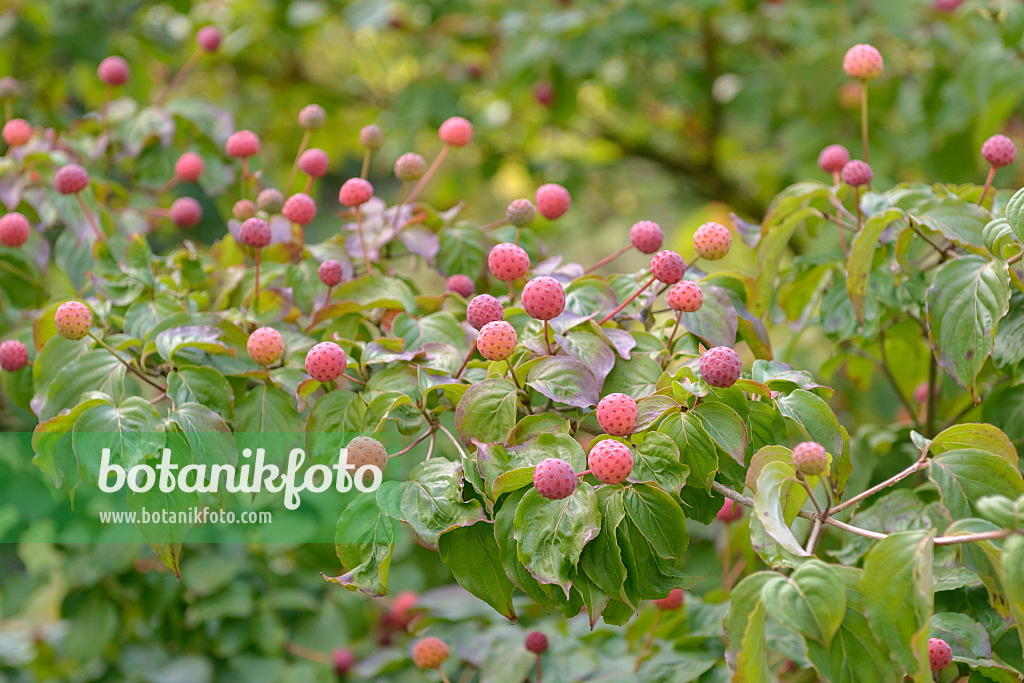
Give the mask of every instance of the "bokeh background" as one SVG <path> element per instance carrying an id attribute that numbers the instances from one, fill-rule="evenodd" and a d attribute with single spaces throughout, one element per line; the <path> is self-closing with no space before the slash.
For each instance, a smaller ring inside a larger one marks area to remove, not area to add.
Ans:
<path id="1" fill-rule="evenodd" d="M 289 166 L 303 132 L 295 122 L 300 107 L 316 102 L 328 111 L 328 126 L 313 139 L 333 160 L 318 203 L 331 208 L 341 181 L 357 173 L 362 159 L 356 132 L 370 122 L 382 126 L 386 140 L 370 172 L 381 194 L 397 195 L 390 164 L 403 152 L 437 153 L 436 127 L 451 114 L 467 116 L 476 126 L 475 144 L 453 156 L 429 190 L 432 203 L 445 208 L 467 199 L 465 218 L 486 224 L 501 217 L 506 204 L 548 181 L 564 184 L 575 198 L 572 212 L 541 235 L 551 251 L 588 264 L 625 244 L 628 227 L 638 219 L 654 219 L 666 229 L 666 246 L 691 256 L 690 235 L 706 219 L 728 223 L 730 211 L 757 224 L 775 193 L 796 180 L 820 176 L 815 157 L 825 144 L 843 143 L 860 156 L 858 87 L 841 72 L 842 55 L 851 44 L 870 41 L 886 58 L 885 73 L 871 85 L 871 162 L 881 187 L 898 181 L 981 182 L 987 170 L 979 152 L 982 140 L 997 132 L 1024 139 L 1024 4 L 1016 0 L 780 1 L 736 0 L 466 0 L 337 2 L 249 0 L 150 2 L 123 0 L 7 0 L 0 4 L 0 76 L 15 76 L 22 92 L 8 103 L 13 114 L 58 129 L 101 105 L 105 93 L 94 72 L 108 54 L 124 55 L 134 72 L 121 94 L 148 103 L 194 50 L 193 35 L 205 23 L 224 30 L 224 45 L 182 84 L 181 92 L 207 97 L 236 118 L 209 124 L 254 129 L 263 139 L 268 178 Z M 406 669 L 407 636 L 384 635 L 379 623 L 392 604 L 331 587 L 317 573 L 339 569 L 331 546 L 190 547 L 179 583 L 142 546 L 58 546 L 40 500 L 52 494 L 42 487 L 0 497 L 0 525 L 24 524 L 23 543 L 0 547 L 0 681 L 144 681 L 158 683 L 221 681 L 328 681 L 334 675 L 321 658 L 340 645 L 355 648 L 367 678 L 417 680 Z M 521 652 L 495 653 L 510 629 L 481 604 L 445 586 L 451 580 L 434 556 L 405 538 L 392 562 L 392 586 L 428 593 L 419 600 L 452 629 L 474 635 L 479 671 L 467 680 L 502 681 Z M 862 405 L 843 405 L 845 423 L 884 424 L 896 415 L 896 399 L 864 377 Z M 588 639 L 593 648 L 615 647 L 616 629 L 551 623 L 555 642 Z M 199 235 L 222 235 L 231 200 L 202 198 L 208 209 Z M 828 369 L 828 353 L 807 338 L 791 348 L 812 369 Z M 142 156 L 153 177 L 169 177 L 173 155 Z M 996 185 L 1016 188 L 1022 183 L 1020 164 L 999 171 Z M 690 558 L 692 574 L 707 573 L 718 560 L 710 552 Z M 737 245 L 723 267 L 742 269 L 753 253 Z M 27 466 L 0 448 L 0 477 Z M 630 253 L 624 267 L 641 267 L 641 257 Z M 336 229 L 325 217 L 309 231 Z M 546 623 L 526 609 L 524 622 Z"/>

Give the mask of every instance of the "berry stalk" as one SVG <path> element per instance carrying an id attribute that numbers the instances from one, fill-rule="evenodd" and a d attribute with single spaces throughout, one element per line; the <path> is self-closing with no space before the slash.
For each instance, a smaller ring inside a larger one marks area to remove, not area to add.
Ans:
<path id="1" fill-rule="evenodd" d="M 662 612 L 660 609 L 656 614 L 642 646 L 638 654 L 634 667 L 633 674 L 637 673 L 644 659 L 647 655 L 652 645 L 655 634 L 662 617 Z"/>
<path id="2" fill-rule="evenodd" d="M 88 209 L 82 197 L 80 192 L 75 194 L 76 198 L 82 211 L 87 219 L 94 232 L 99 240 L 103 240 L 104 236 L 97 223 L 96 219 Z"/>
<path id="3" fill-rule="evenodd" d="M 634 245 L 629 244 L 624 247 L 614 252 L 610 255 L 599 261 L 589 268 L 584 271 L 584 274 L 588 274 L 598 269 L 630 250 Z"/>
<path id="4" fill-rule="evenodd" d="M 361 249 L 367 273 L 367 275 L 371 274 L 371 264 L 366 246 L 362 224 L 360 207 L 356 206 L 354 209 L 357 223 L 357 227 Z"/>
<path id="5" fill-rule="evenodd" d="M 368 175 L 369 167 L 372 155 L 372 150 L 369 148 L 367 148 L 364 153 L 360 177 L 363 179 L 367 179 Z"/>
<path id="6" fill-rule="evenodd" d="M 682 311 L 678 311 L 677 314 L 674 326 L 666 344 L 666 349 L 667 353 L 666 360 L 666 364 L 672 354 L 671 352 L 672 344 L 679 327 L 681 321 Z"/>
<path id="7" fill-rule="evenodd" d="M 468 352 L 456 374 L 454 379 L 460 379 L 462 374 L 467 366 L 473 355 L 475 350 L 475 346 L 471 345 Z"/>
<path id="8" fill-rule="evenodd" d="M 448 153 L 450 145 L 446 143 L 430 166 L 427 171 L 419 181 L 410 194 L 408 201 L 411 203 L 415 201 L 439 167 Z"/>
<path id="9" fill-rule="evenodd" d="M 865 163 L 869 163 L 868 148 L 868 90 L 867 79 L 861 79 L 861 117 L 862 139 L 862 155 Z"/>
<path id="10" fill-rule="evenodd" d="M 599 324 L 603 324 L 613 317 L 656 281 L 656 277 L 652 277 L 647 283 L 642 286 L 632 295 L 623 302 L 615 309 L 601 320 Z"/>
<path id="11" fill-rule="evenodd" d="M 542 670 L 541 655 L 538 653 L 536 656 L 536 667 L 537 683 L 542 683 Z"/>
<path id="12" fill-rule="evenodd" d="M 255 277 L 254 308 L 254 313 L 258 313 L 259 281 L 260 259 L 260 251 L 258 247 L 255 251 Z"/>
<path id="13" fill-rule="evenodd" d="M 191 70 L 202 54 L 202 48 L 196 50 L 174 76 L 161 94 L 154 103 L 157 107 L 164 101 L 169 93 Z"/>
<path id="14" fill-rule="evenodd" d="M 549 335 L 550 329 L 549 323 L 546 319 L 544 322 L 544 339 L 547 352 L 549 356 L 553 355 L 549 339 Z"/>
<path id="15" fill-rule="evenodd" d="M 304 132 L 288 178 L 285 188 L 289 192 L 297 172 L 299 160 L 302 154 L 305 152 L 308 145 L 311 134 L 311 130 L 307 128 Z"/>
<path id="16" fill-rule="evenodd" d="M 408 180 L 403 180 L 399 198 L 395 208 L 395 211 L 392 222 L 392 230 L 397 231 L 397 225 L 399 216 L 405 200 L 405 197 L 408 186 Z"/>
<path id="17" fill-rule="evenodd" d="M 978 205 L 981 206 L 989 189 L 994 178 L 994 175 L 996 171 L 996 167 L 994 164 L 990 164 L 990 169 L 985 182 L 981 196 L 978 201 Z"/>
<path id="18" fill-rule="evenodd" d="M 123 365 L 131 372 L 151 386 L 159 391 L 166 393 L 167 388 L 159 385 L 146 376 L 139 370 L 126 361 L 111 347 L 90 331 L 85 333 L 117 359 Z"/>

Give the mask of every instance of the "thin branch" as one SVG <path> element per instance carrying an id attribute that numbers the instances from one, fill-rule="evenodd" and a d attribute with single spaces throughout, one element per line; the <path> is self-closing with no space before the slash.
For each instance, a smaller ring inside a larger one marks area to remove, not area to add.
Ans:
<path id="1" fill-rule="evenodd" d="M 926 459 L 919 459 L 917 462 L 897 474 L 857 495 L 850 499 L 835 506 L 828 511 L 828 515 L 833 515 L 842 511 L 868 497 L 895 484 L 920 470 L 928 468 L 930 464 Z"/>

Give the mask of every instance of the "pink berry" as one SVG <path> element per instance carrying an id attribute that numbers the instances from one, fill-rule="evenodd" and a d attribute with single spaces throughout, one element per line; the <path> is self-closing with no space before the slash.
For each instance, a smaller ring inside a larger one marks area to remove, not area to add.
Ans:
<path id="1" fill-rule="evenodd" d="M 869 185 L 873 177 L 873 173 L 871 167 L 863 161 L 859 160 L 852 160 L 845 165 L 842 170 L 841 177 L 843 182 L 851 186 L 862 186 Z"/>
<path id="2" fill-rule="evenodd" d="M 994 167 L 1001 167 L 1011 164 L 1015 160 L 1017 153 L 1016 147 L 1012 140 L 1003 135 L 994 135 L 986 140 L 982 147 L 982 156 Z"/>
<path id="3" fill-rule="evenodd" d="M 337 260 L 326 260 L 318 268 L 318 276 L 322 283 L 329 287 L 335 286 L 341 282 L 343 275 L 342 266 Z"/>
<path id="4" fill-rule="evenodd" d="M 663 241 L 663 233 L 661 228 L 656 222 L 645 220 L 634 223 L 630 230 L 630 241 L 633 247 L 642 253 L 647 254 L 652 254 L 656 252 L 661 248 Z"/>
<path id="5" fill-rule="evenodd" d="M 506 210 L 506 217 L 511 225 L 518 228 L 528 227 L 534 220 L 536 213 L 533 203 L 529 199 L 521 198 L 513 201 L 509 204 Z"/>
<path id="6" fill-rule="evenodd" d="M 715 222 L 707 222 L 700 226 L 694 234 L 693 243 L 695 250 L 700 257 L 709 260 L 717 260 L 725 257 L 731 248 L 732 238 L 730 231 L 722 224 Z"/>
<path id="7" fill-rule="evenodd" d="M 238 200 L 233 206 L 232 213 L 235 219 L 242 221 L 244 221 L 255 216 L 257 212 L 257 207 L 255 203 L 247 199 Z"/>
<path id="8" fill-rule="evenodd" d="M 56 310 L 54 320 L 57 331 L 63 337 L 70 340 L 78 340 L 84 338 L 92 325 L 93 317 L 91 310 L 83 303 L 76 301 L 69 301 L 60 305 Z"/>
<path id="9" fill-rule="evenodd" d="M 475 286 L 471 278 L 462 274 L 458 274 L 448 277 L 446 284 L 446 291 L 456 293 L 466 299 L 472 296 L 475 291 Z"/>
<path id="10" fill-rule="evenodd" d="M 726 524 L 739 520 L 743 515 L 743 510 L 742 506 L 738 504 L 730 498 L 726 498 L 720 510 L 716 514 L 716 518 Z"/>
<path id="11" fill-rule="evenodd" d="M 935 0 L 934 5 L 935 9 L 942 12 L 946 12 L 950 13 L 956 10 L 964 0 Z"/>
<path id="12" fill-rule="evenodd" d="M 549 500 L 563 499 L 571 495 L 577 486 L 577 475 L 570 464 L 564 461 L 556 458 L 547 458 L 536 465 L 533 474 L 533 483 L 538 493 Z"/>
<path id="13" fill-rule="evenodd" d="M 596 409 L 597 419 L 601 427 L 609 434 L 615 436 L 624 436 L 632 433 L 636 426 L 637 418 L 637 406 L 635 401 L 626 394 L 618 393 L 612 393 L 601 399 Z"/>
<path id="14" fill-rule="evenodd" d="M 181 155 L 175 163 L 175 177 L 182 181 L 194 183 L 200 178 L 204 170 L 204 163 L 202 157 L 195 152 L 189 151 Z"/>
<path id="15" fill-rule="evenodd" d="M 240 241 L 244 244 L 257 249 L 263 248 L 270 244 L 272 236 L 271 230 L 267 222 L 261 218 L 253 217 L 245 220 L 240 227 L 239 234 Z"/>
<path id="16" fill-rule="evenodd" d="M 338 677 L 346 677 L 355 664 L 356 660 L 354 654 L 349 650 L 344 648 L 336 648 L 331 653 L 331 658 L 335 673 Z"/>
<path id="17" fill-rule="evenodd" d="M 77 164 L 69 163 L 58 170 L 55 176 L 54 183 L 55 188 L 61 193 L 66 195 L 78 193 L 87 187 L 89 183 L 89 177 L 84 168 Z"/>
<path id="18" fill-rule="evenodd" d="M 217 27 L 211 25 L 202 27 L 197 33 L 196 41 L 205 50 L 209 52 L 213 52 L 217 51 L 221 43 L 221 32 Z"/>
<path id="19" fill-rule="evenodd" d="M 281 192 L 275 188 L 265 188 L 258 193 L 256 204 L 259 210 L 272 214 L 280 212 L 284 206 L 284 198 Z"/>
<path id="20" fill-rule="evenodd" d="M 360 130 L 359 137 L 360 144 L 365 148 L 371 150 L 379 149 L 382 145 L 383 141 L 383 136 L 380 127 L 374 124 L 365 126 Z"/>
<path id="21" fill-rule="evenodd" d="M 952 651 L 947 642 L 939 638 L 930 638 L 928 644 L 930 665 L 933 672 L 942 670 L 949 666 L 952 662 Z"/>
<path id="22" fill-rule="evenodd" d="M 14 340 L 8 340 L 0 344 L 0 368 L 8 372 L 16 372 L 26 365 L 28 361 L 28 350 L 22 342 Z"/>
<path id="23" fill-rule="evenodd" d="M 653 601 L 656 606 L 662 610 L 675 610 L 680 608 L 683 605 L 684 591 L 678 588 L 676 589 L 672 589 L 667 597 Z"/>
<path id="24" fill-rule="evenodd" d="M 395 162 L 394 171 L 396 177 L 401 180 L 406 181 L 410 181 L 419 180 L 424 174 L 426 170 L 426 163 L 424 159 L 421 155 L 414 153 L 407 153 L 400 156 Z"/>
<path id="25" fill-rule="evenodd" d="M 501 243 L 494 246 L 488 254 L 488 266 L 494 277 L 503 282 L 512 282 L 522 277 L 530 267 L 530 260 L 526 251 L 517 245 L 510 243 Z"/>
<path id="26" fill-rule="evenodd" d="M 548 220 L 555 220 L 567 212 L 571 204 L 571 197 L 568 191 L 561 185 L 549 183 L 540 186 L 535 193 L 535 203 L 539 212 Z"/>
<path id="27" fill-rule="evenodd" d="M 562 284 L 554 278 L 547 276 L 540 276 L 532 279 L 525 285 L 521 297 L 523 307 L 530 316 L 538 320 L 551 320 L 563 312 L 565 305 L 565 293 Z"/>
<path id="28" fill-rule="evenodd" d="M 270 366 L 279 360 L 284 352 L 284 340 L 282 336 L 276 329 L 269 327 L 261 327 L 251 333 L 247 342 L 247 351 L 250 357 L 257 363 L 263 366 Z"/>
<path id="29" fill-rule="evenodd" d="M 333 381 L 344 373 L 347 366 L 347 358 L 345 352 L 336 344 L 332 342 L 321 342 L 312 347 L 305 358 L 305 367 L 307 372 L 313 379 L 322 383 L 327 383 Z"/>
<path id="30" fill-rule="evenodd" d="M 111 86 L 120 86 L 127 82 L 129 77 L 130 71 L 127 61 L 123 58 L 119 56 L 111 56 L 102 60 L 97 70 L 98 78 L 104 83 Z"/>
<path id="31" fill-rule="evenodd" d="M 914 395 L 915 400 L 919 403 L 926 404 L 928 397 L 928 381 L 920 382 L 915 388 Z"/>
<path id="32" fill-rule="evenodd" d="M 824 148 L 820 153 L 818 157 L 818 164 L 821 169 L 827 173 L 834 173 L 842 171 L 843 167 L 850 161 L 850 154 L 845 146 L 838 144 L 833 144 Z"/>
<path id="33" fill-rule="evenodd" d="M 479 331 L 476 343 L 477 349 L 484 358 L 493 361 L 502 361 L 510 357 L 514 351 L 517 341 L 517 335 L 513 325 L 503 320 L 488 322 Z"/>
<path id="34" fill-rule="evenodd" d="M 169 214 L 172 221 L 177 227 L 185 229 L 194 227 L 202 220 L 202 209 L 200 203 L 195 199 L 191 197 L 182 197 L 175 200 L 170 207 Z"/>
<path id="35" fill-rule="evenodd" d="M 324 150 L 317 148 L 311 148 L 302 153 L 299 159 L 299 168 L 305 173 L 312 177 L 318 178 L 324 176 L 327 172 L 329 168 L 329 159 L 327 154 Z"/>
<path id="36" fill-rule="evenodd" d="M 685 273 L 685 263 L 681 256 L 676 252 L 669 250 L 662 250 L 653 255 L 650 261 L 650 268 L 652 275 L 661 283 L 670 285 L 680 281 L 683 277 Z"/>
<path id="37" fill-rule="evenodd" d="M 703 299 L 703 294 L 699 285 L 695 282 L 689 280 L 685 280 L 674 285 L 669 291 L 666 298 L 669 307 L 673 310 L 690 313 L 698 311 L 702 307 Z"/>
<path id="38" fill-rule="evenodd" d="M 467 145 L 471 142 L 473 135 L 473 126 L 469 121 L 462 117 L 454 116 L 443 122 L 439 129 L 438 133 L 441 140 L 447 144 L 457 147 L 463 147 Z"/>
<path id="39" fill-rule="evenodd" d="M 316 215 L 317 208 L 314 199 L 303 193 L 298 193 L 288 198 L 282 209 L 282 215 L 288 220 L 301 226 L 304 226 L 311 222 Z"/>
<path id="40" fill-rule="evenodd" d="M 346 447 L 346 462 L 356 470 L 368 465 L 375 467 L 383 472 L 387 465 L 388 455 L 387 450 L 379 440 L 367 436 L 357 436 L 350 441 Z"/>
<path id="41" fill-rule="evenodd" d="M 742 363 L 738 354 L 729 347 L 719 346 L 707 350 L 701 355 L 699 363 L 700 374 L 703 380 L 709 385 L 720 388 L 728 388 L 734 385 L 742 373 Z"/>
<path id="42" fill-rule="evenodd" d="M 260 140 L 257 134 L 250 130 L 241 130 L 232 134 L 228 139 L 225 146 L 226 152 L 231 156 L 242 158 L 246 158 L 256 155 L 260 149 Z"/>
<path id="43" fill-rule="evenodd" d="M 339 192 L 339 201 L 344 205 L 350 207 L 357 207 L 365 203 L 371 199 L 373 195 L 373 186 L 367 180 L 360 178 L 352 178 L 344 182 Z"/>
<path id="44" fill-rule="evenodd" d="M 466 316 L 467 322 L 475 329 L 479 330 L 488 323 L 503 320 L 504 314 L 503 308 L 498 300 L 490 294 L 482 294 L 473 298 L 469 303 L 467 307 Z"/>
<path id="45" fill-rule="evenodd" d="M 882 57 L 876 48 L 867 44 L 857 44 L 850 48 L 845 55 L 843 62 L 843 68 L 848 77 L 866 80 L 874 79 L 882 73 L 884 65 Z"/>
<path id="46" fill-rule="evenodd" d="M 2 136 L 5 142 L 11 147 L 21 146 L 27 144 L 32 136 L 32 127 L 25 119 L 15 118 L 5 122 L 2 131 Z"/>
<path id="47" fill-rule="evenodd" d="M 525 646 L 528 651 L 535 654 L 542 654 L 548 649 L 549 645 L 548 638 L 543 632 L 537 631 L 533 631 L 526 636 L 525 642 Z"/>
<path id="48" fill-rule="evenodd" d="M 311 104 L 303 107 L 298 116 L 298 121 L 301 127 L 307 130 L 318 130 L 324 127 L 326 123 L 326 113 L 323 107 L 317 104 Z"/>
<path id="49" fill-rule="evenodd" d="M 621 442 L 610 439 L 599 441 L 591 450 L 588 456 L 588 465 L 591 472 L 600 482 L 607 484 L 617 484 L 625 480 L 631 472 L 634 464 L 634 459 L 631 449 Z"/>
<path id="50" fill-rule="evenodd" d="M 792 461 L 797 472 L 807 476 L 818 476 L 826 472 L 828 468 L 828 461 L 827 454 L 823 446 L 815 442 L 802 442 L 795 447 L 792 452 Z"/>
<path id="51" fill-rule="evenodd" d="M 11 247 L 18 247 L 26 242 L 30 234 L 30 224 L 26 217 L 20 213 L 16 212 L 11 212 L 0 218 L 0 242 L 6 246 Z"/>
<path id="52" fill-rule="evenodd" d="M 426 670 L 432 670 L 437 669 L 449 658 L 449 648 L 443 641 L 435 637 L 428 637 L 420 640 L 414 645 L 412 652 L 412 658 L 414 663 L 418 668 Z"/>

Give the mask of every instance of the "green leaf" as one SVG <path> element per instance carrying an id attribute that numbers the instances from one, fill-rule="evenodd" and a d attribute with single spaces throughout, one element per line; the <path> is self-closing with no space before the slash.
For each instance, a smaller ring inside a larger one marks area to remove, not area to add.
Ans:
<path id="1" fill-rule="evenodd" d="M 771 670 L 768 662 L 765 631 L 766 609 L 763 603 L 758 602 L 751 615 L 744 631 L 736 663 L 735 672 L 732 679 L 733 683 L 770 683 L 772 679 L 770 674 Z"/>
<path id="2" fill-rule="evenodd" d="M 765 218 L 762 230 L 763 234 L 758 250 L 758 274 L 754 286 L 755 296 L 748 303 L 748 308 L 754 316 L 761 317 L 767 310 L 776 287 L 776 280 L 783 253 L 797 227 L 809 218 L 820 215 L 818 211 L 811 207 L 798 208 L 787 215 L 781 203 Z M 830 189 L 822 185 L 823 192 L 828 193 Z M 786 215 L 780 222 L 775 216 Z M 821 188 L 815 188 L 815 192 L 822 192 Z"/>
<path id="3" fill-rule="evenodd" d="M 738 318 L 736 310 L 725 289 L 704 283 L 701 287 L 703 294 L 703 304 L 697 312 L 681 314 L 682 323 L 688 331 L 703 340 L 707 347 L 724 346 L 731 348 L 735 345 L 738 325 Z"/>
<path id="4" fill-rule="evenodd" d="M 737 412 L 724 403 L 712 402 L 704 402 L 689 412 L 699 419 L 706 430 L 716 444 L 739 464 L 744 465 L 747 442 L 748 438 L 744 422 Z"/>
<path id="5" fill-rule="evenodd" d="M 412 292 L 406 283 L 399 279 L 375 274 L 359 277 L 341 285 L 335 289 L 332 300 L 342 300 L 344 306 L 355 304 L 362 310 L 373 308 L 401 309 L 410 313 L 416 310 L 415 299 Z"/>
<path id="6" fill-rule="evenodd" d="M 627 570 L 623 563 L 620 549 L 616 541 L 616 530 L 625 517 L 624 490 L 606 487 L 599 490 L 599 504 L 601 516 L 601 529 L 597 536 L 585 546 L 582 552 L 579 566 L 591 581 L 608 595 L 627 602 L 633 609 L 637 606 L 630 601 L 623 588 L 627 577 Z"/>
<path id="7" fill-rule="evenodd" d="M 397 529 L 397 522 L 386 515 L 379 506 L 376 496 L 360 495 L 354 498 L 339 516 L 335 538 L 335 547 L 338 558 L 346 570 L 345 574 L 335 577 L 323 575 L 325 579 L 344 586 L 357 588 L 367 594 L 377 596 L 386 594 L 389 571 Z"/>
<path id="8" fill-rule="evenodd" d="M 97 405 L 83 412 L 74 425 L 72 443 L 83 480 L 93 484 L 99 484 L 101 454 L 104 449 L 110 449 L 110 464 L 119 465 L 126 470 L 144 462 L 147 457 L 158 457 L 165 444 L 166 439 L 162 420 L 149 401 L 133 396 L 127 398 L 117 407 L 110 404 Z"/>
<path id="9" fill-rule="evenodd" d="M 1008 311 L 1010 293 L 1008 268 L 1004 262 L 989 262 L 980 256 L 966 255 L 949 261 L 940 268 L 927 292 L 927 315 L 930 341 L 937 361 L 959 384 L 975 393 L 975 380 L 994 345 L 993 334 L 999 321 Z"/>
<path id="10" fill-rule="evenodd" d="M 540 359 L 531 369 L 526 384 L 544 396 L 556 402 L 580 408 L 589 408 L 596 405 L 600 398 L 600 386 L 594 376 L 583 362 L 566 357 L 552 356 Z"/>
<path id="11" fill-rule="evenodd" d="M 209 325 L 189 325 L 191 326 L 175 327 L 161 331 L 155 338 L 155 345 L 158 353 L 166 361 L 173 361 L 176 353 L 184 349 L 197 349 L 208 354 L 229 354 L 234 352 L 225 343 L 219 340 L 223 333 L 219 328 Z"/>
<path id="12" fill-rule="evenodd" d="M 661 431 L 671 437 L 679 448 L 681 463 L 689 469 L 690 475 L 687 480 L 691 486 L 700 487 L 709 493 L 714 478 L 718 471 L 718 449 L 699 418 L 688 412 L 681 415 L 675 414 L 668 417 L 661 426 Z"/>
<path id="13" fill-rule="evenodd" d="M 447 275 L 464 274 L 475 280 L 483 270 L 492 241 L 479 227 L 465 222 L 459 222 L 442 230 L 439 235 L 439 250 L 436 257 L 437 267 Z M 412 312 L 415 307 L 405 309 Z"/>
<path id="14" fill-rule="evenodd" d="M 653 482 L 676 497 L 684 485 L 689 472 L 687 467 L 679 462 L 679 450 L 672 438 L 659 432 L 651 432 L 643 436 L 643 440 L 637 445 L 633 469 L 629 477 L 630 481 Z"/>
<path id="15" fill-rule="evenodd" d="M 866 555 L 861 585 L 868 619 L 880 642 L 886 643 L 898 664 L 912 674 L 918 674 L 921 681 L 930 680 L 930 668 L 928 664 L 927 644 L 933 607 L 932 578 L 933 550 L 933 530 L 894 533 L 880 542 Z"/>
<path id="16" fill-rule="evenodd" d="M 501 614 L 512 621 L 516 621 L 516 615 L 512 602 L 512 594 L 515 587 L 506 574 L 500 560 L 492 522 L 481 521 L 471 525 L 455 527 L 444 532 L 438 537 L 438 547 L 442 563 L 451 570 L 456 581 L 465 589 L 490 605 Z"/>
<path id="17" fill-rule="evenodd" d="M 757 571 L 747 576 L 734 587 L 730 595 L 729 610 L 724 621 L 724 633 L 727 650 L 732 653 L 737 652 L 742 646 L 747 624 L 756 608 L 760 605 L 763 586 L 770 581 L 782 575 L 771 571 Z"/>
<path id="18" fill-rule="evenodd" d="M 225 377 L 214 368 L 185 365 L 167 375 L 168 395 L 175 404 L 199 403 L 218 413 L 225 419 L 230 419 L 233 411 L 233 393 Z"/>
<path id="19" fill-rule="evenodd" d="M 965 246 L 984 247 L 983 231 L 990 218 L 989 212 L 973 203 L 969 203 L 953 197 L 945 197 L 927 203 L 917 209 L 912 219 L 940 233 L 946 238 Z"/>
<path id="20" fill-rule="evenodd" d="M 515 537 L 514 520 L 517 507 L 529 489 L 524 488 L 514 491 L 503 499 L 500 507 L 494 517 L 494 534 L 498 549 L 499 559 L 507 575 L 516 586 L 550 613 L 555 605 L 555 599 L 549 586 L 542 585 L 518 559 L 518 544 Z"/>
<path id="21" fill-rule="evenodd" d="M 424 544 L 429 547 L 436 547 L 438 535 L 454 527 L 471 525 L 485 516 L 479 501 L 464 502 L 462 497 L 464 484 L 462 463 L 449 461 L 442 458 L 436 458 L 419 463 L 408 475 L 408 481 L 403 490 L 401 508 L 403 521 L 409 524 Z"/>
<path id="22" fill-rule="evenodd" d="M 477 383 L 468 389 L 457 406 L 455 418 L 455 425 L 461 439 L 465 442 L 475 439 L 484 442 L 506 441 L 516 421 L 516 386 L 507 380 L 493 378 Z"/>
<path id="23" fill-rule="evenodd" d="M 966 423 L 952 426 L 942 431 L 930 442 L 929 447 L 932 454 L 937 456 L 949 451 L 964 448 L 981 450 L 1002 457 L 1015 467 L 1018 465 L 1018 455 L 1011 441 L 1001 430 L 990 424 Z"/>
<path id="24" fill-rule="evenodd" d="M 305 428 L 305 449 L 314 462 L 322 463 L 336 461 L 341 448 L 347 445 L 349 440 L 362 432 L 366 405 L 355 392 L 339 390 L 330 392 L 317 399 L 307 417 Z"/>
<path id="25" fill-rule="evenodd" d="M 1024 535 L 1017 533 L 1008 538 L 1004 543 L 1002 553 L 1003 583 L 1006 594 L 1006 599 L 1015 622 L 1022 649 L 1024 649 Z"/>
<path id="26" fill-rule="evenodd" d="M 541 584 L 557 584 L 569 598 L 572 577 L 584 546 L 599 533 L 601 520 L 596 492 L 592 487 L 584 482 L 579 485 L 572 495 L 560 500 L 547 500 L 534 489 L 528 490 L 517 507 L 514 519 L 515 537 L 518 544 L 518 558 Z"/>
<path id="27" fill-rule="evenodd" d="M 768 534 L 787 552 L 798 557 L 807 557 L 808 554 L 797 541 L 785 519 L 785 504 L 784 489 L 794 482 L 795 473 L 791 465 L 779 462 L 769 462 L 763 469 L 757 483 L 757 488 L 754 498 L 754 512 Z"/>
<path id="28" fill-rule="evenodd" d="M 883 231 L 893 223 L 905 219 L 903 210 L 891 208 L 873 216 L 865 222 L 851 243 L 847 269 L 846 288 L 855 313 L 860 321 L 864 322 L 864 303 L 870 274 L 873 267 L 874 258 L 879 239 Z"/>
<path id="29" fill-rule="evenodd" d="M 45 403 L 40 412 L 40 420 L 48 420 L 54 417 L 61 411 L 77 405 L 83 395 L 92 392 L 101 392 L 111 397 L 114 402 L 119 402 L 124 393 L 125 367 L 112 354 L 102 349 L 96 349 L 88 352 L 64 365 L 56 375 L 47 390 Z"/>
<path id="30" fill-rule="evenodd" d="M 1003 457 L 975 449 L 959 449 L 946 452 L 931 459 L 927 475 L 937 485 L 943 504 L 955 520 L 971 516 L 973 506 L 984 496 L 998 495 L 1013 499 L 1024 493 L 1024 481 L 1020 472 Z"/>
<path id="31" fill-rule="evenodd" d="M 825 401 L 815 394 L 799 388 L 790 394 L 777 398 L 777 405 L 782 415 L 795 421 L 810 440 L 817 442 L 825 448 L 827 452 L 835 456 L 842 452 L 843 439 L 838 419 Z"/>
<path id="32" fill-rule="evenodd" d="M 686 519 L 679 504 L 660 488 L 649 484 L 640 483 L 631 485 L 624 491 L 624 506 L 627 515 L 650 544 L 654 552 L 664 560 L 675 561 L 682 557 L 688 545 L 689 540 L 686 528 Z"/>
<path id="33" fill-rule="evenodd" d="M 789 576 L 778 576 L 765 583 L 762 592 L 762 600 L 769 616 L 775 621 L 806 637 L 817 641 L 828 650 L 836 633 L 839 629 L 846 611 L 846 592 L 842 581 L 829 565 L 815 558 L 803 563 Z"/>
<path id="34" fill-rule="evenodd" d="M 609 344 L 596 335 L 586 331 L 574 331 L 565 335 L 556 335 L 555 339 L 558 344 L 569 356 L 585 365 L 595 379 L 598 389 L 603 383 L 614 366 L 616 358 L 614 352 Z"/>
<path id="35" fill-rule="evenodd" d="M 233 424 L 239 448 L 266 449 L 268 463 L 282 465 L 287 454 L 295 445 L 295 436 L 303 432 L 303 422 L 297 410 L 292 396 L 281 389 L 268 384 L 258 384 L 247 392 L 236 404 Z"/>
<path id="36" fill-rule="evenodd" d="M 607 377 L 601 390 L 602 396 L 611 393 L 623 393 L 637 400 L 650 396 L 656 392 L 658 382 L 663 372 L 660 364 L 648 356 L 633 351 L 629 360 L 618 359 L 614 367 Z"/>

